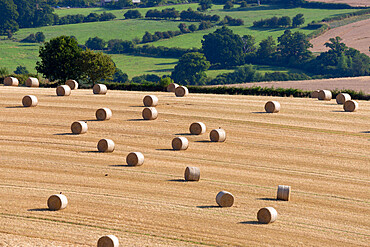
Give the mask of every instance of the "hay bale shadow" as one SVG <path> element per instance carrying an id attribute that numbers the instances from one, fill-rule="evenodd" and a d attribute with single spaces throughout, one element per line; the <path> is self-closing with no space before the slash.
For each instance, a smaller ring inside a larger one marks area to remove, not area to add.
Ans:
<path id="1" fill-rule="evenodd" d="M 251 220 L 253 221 L 243 221 L 238 223 L 240 224 L 244 224 L 257 225 L 261 225 L 261 223 L 255 220 Z"/>
<path id="2" fill-rule="evenodd" d="M 267 112 L 263 111 L 259 111 L 261 112 L 252 112 L 252 114 L 267 114 Z"/>
<path id="3" fill-rule="evenodd" d="M 200 141 L 196 141 L 194 142 L 203 143 L 210 143 L 213 141 L 207 140 L 198 140 Z"/>
<path id="4" fill-rule="evenodd" d="M 142 119 L 129 119 L 126 121 L 149 121 L 144 119 L 140 118 Z"/>
<path id="5" fill-rule="evenodd" d="M 177 151 L 177 150 L 166 148 L 168 149 L 155 149 L 158 151 Z"/>
<path id="6" fill-rule="evenodd" d="M 29 107 L 19 106 L 7 106 L 9 107 L 4 107 L 9 109 L 22 108 L 27 108 Z"/>
<path id="7" fill-rule="evenodd" d="M 49 211 L 53 211 L 48 208 L 35 208 L 33 209 L 29 209 L 26 211 L 33 211 L 40 212 Z"/>
<path id="8" fill-rule="evenodd" d="M 57 133 L 52 135 L 65 136 L 72 136 L 77 135 L 79 134 L 69 133 Z"/>
<path id="9" fill-rule="evenodd" d="M 212 205 L 206 205 L 202 206 L 197 206 L 197 208 L 205 209 L 212 208 L 222 208 L 220 206 Z"/>
<path id="10" fill-rule="evenodd" d="M 361 131 L 360 133 L 370 134 L 370 131 Z"/>
<path id="11" fill-rule="evenodd" d="M 257 200 L 270 201 L 279 201 L 275 198 L 257 198 Z"/>
<path id="12" fill-rule="evenodd" d="M 191 136 L 195 134 L 187 133 L 178 133 L 174 135 L 178 135 Z"/>
<path id="13" fill-rule="evenodd" d="M 175 182 L 189 182 L 184 179 L 171 179 L 166 181 Z"/>
<path id="14" fill-rule="evenodd" d="M 95 151 L 81 151 L 81 153 L 103 153 L 105 152 L 101 152 L 97 150 Z"/>

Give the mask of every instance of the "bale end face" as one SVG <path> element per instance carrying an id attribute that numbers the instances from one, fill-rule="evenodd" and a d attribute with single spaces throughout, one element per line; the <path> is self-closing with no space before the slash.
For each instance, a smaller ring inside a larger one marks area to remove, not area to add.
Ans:
<path id="1" fill-rule="evenodd" d="M 224 142 L 226 139 L 226 134 L 225 130 L 221 129 L 215 129 L 210 132 L 210 140 L 213 142 Z"/>
<path id="2" fill-rule="evenodd" d="M 56 90 L 57 96 L 69 96 L 71 93 L 71 88 L 67 85 L 61 85 L 57 87 Z"/>
<path id="3" fill-rule="evenodd" d="M 127 165 L 132 166 L 139 166 L 143 165 L 144 161 L 144 155 L 140 152 L 132 152 L 127 155 L 126 160 Z"/>
<path id="4" fill-rule="evenodd" d="M 87 132 L 88 128 L 87 123 L 83 121 L 75 121 L 77 122 L 73 122 L 71 126 L 71 130 L 73 134 L 83 134 Z"/>
<path id="5" fill-rule="evenodd" d="M 107 236 L 103 236 L 98 240 L 97 247 L 119 247 L 119 241 L 117 237 L 113 235 L 105 235 Z"/>
<path id="6" fill-rule="evenodd" d="M 108 108 L 101 108 L 97 110 L 95 115 L 96 115 L 97 120 L 101 121 L 108 120 L 112 117 L 112 111 Z"/>
<path id="7" fill-rule="evenodd" d="M 39 87 L 39 81 L 38 79 L 33 77 L 29 77 L 26 81 L 25 85 L 28 87 Z"/>
<path id="8" fill-rule="evenodd" d="M 101 152 L 113 152 L 115 148 L 115 143 L 110 139 L 101 139 L 98 143 L 97 147 L 100 153 Z"/>
<path id="9" fill-rule="evenodd" d="M 318 94 L 318 99 L 321 100 L 330 101 L 332 99 L 332 95 L 331 91 L 327 90 L 320 90 Z"/>
<path id="10" fill-rule="evenodd" d="M 346 112 L 353 112 L 357 111 L 359 107 L 358 102 L 357 102 L 353 100 L 349 100 L 345 102 L 343 106 L 343 107 Z"/>
<path id="11" fill-rule="evenodd" d="M 107 93 L 107 89 L 106 85 L 102 84 L 95 84 L 93 87 L 93 93 L 96 94 L 101 94 L 105 95 Z"/>
<path id="12" fill-rule="evenodd" d="M 147 95 L 143 98 L 143 102 L 144 106 L 149 107 L 154 107 L 158 105 L 158 98 L 154 95 Z"/>
<path id="13" fill-rule="evenodd" d="M 175 83 L 170 83 L 167 87 L 167 91 L 170 92 L 175 92 L 175 90 L 178 86 L 179 88 L 179 85 Z"/>
<path id="14" fill-rule="evenodd" d="M 341 93 L 336 96 L 336 100 L 337 104 L 344 104 L 346 101 L 351 100 L 351 96 L 349 94 L 345 93 Z"/>
<path id="15" fill-rule="evenodd" d="M 268 113 L 276 113 L 280 111 L 281 107 L 279 102 L 275 101 L 268 101 L 265 105 L 265 111 Z"/>
<path id="16" fill-rule="evenodd" d="M 38 100 L 36 96 L 32 95 L 27 95 L 23 97 L 22 102 L 23 106 L 26 107 L 33 107 L 37 106 L 38 102 Z"/>
<path id="17" fill-rule="evenodd" d="M 65 84 L 69 86 L 71 89 L 72 90 L 78 89 L 79 84 L 78 83 L 76 80 L 69 79 L 71 80 L 67 80 Z"/>
<path id="18" fill-rule="evenodd" d="M 143 109 L 142 114 L 143 119 L 148 120 L 153 120 L 157 119 L 158 115 L 158 113 L 156 109 L 157 108 L 151 107 L 147 107 Z"/>
<path id="19" fill-rule="evenodd" d="M 192 123 L 189 128 L 191 134 L 195 135 L 199 135 L 202 134 L 206 132 L 206 127 L 204 123 L 200 122 L 194 122 L 196 123 Z"/>
<path id="20" fill-rule="evenodd" d="M 13 77 L 6 77 L 4 80 L 4 86 L 18 86 L 19 84 L 19 82 L 17 78 Z"/>
<path id="21" fill-rule="evenodd" d="M 175 91 L 175 95 L 178 97 L 183 97 L 189 94 L 188 88 L 184 86 L 180 86 L 176 88 Z"/>
<path id="22" fill-rule="evenodd" d="M 291 187 L 289 186 L 284 185 L 280 185 L 278 186 L 277 195 L 277 200 L 281 200 L 288 201 L 290 200 L 290 193 Z"/>
<path id="23" fill-rule="evenodd" d="M 224 191 L 222 191 L 217 194 L 216 199 L 217 204 L 221 207 L 231 207 L 233 205 L 234 201 L 234 197 L 230 192 Z"/>
<path id="24" fill-rule="evenodd" d="M 66 196 L 62 194 L 56 194 L 49 197 L 47 203 L 49 210 L 55 211 L 57 210 L 61 210 L 67 207 L 68 201 Z"/>
<path id="25" fill-rule="evenodd" d="M 316 91 L 312 91 L 311 94 L 311 98 L 318 98 L 319 90 L 314 90 Z"/>
<path id="26" fill-rule="evenodd" d="M 186 181 L 199 181 L 200 177 L 200 169 L 197 167 L 186 167 L 184 175 Z"/>
<path id="27" fill-rule="evenodd" d="M 257 214 L 257 218 L 259 223 L 266 224 L 273 223 L 277 218 L 277 211 L 272 207 L 267 207 L 260 209 Z"/>
<path id="28" fill-rule="evenodd" d="M 186 150 L 188 147 L 189 143 L 187 138 L 183 137 L 175 137 L 172 141 L 172 148 L 175 150 Z"/>

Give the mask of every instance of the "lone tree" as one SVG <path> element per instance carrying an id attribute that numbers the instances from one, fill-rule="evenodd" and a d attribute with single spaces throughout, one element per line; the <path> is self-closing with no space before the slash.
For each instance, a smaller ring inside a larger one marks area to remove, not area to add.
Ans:
<path id="1" fill-rule="evenodd" d="M 77 80 L 82 78 L 82 72 L 80 66 L 81 62 L 82 50 L 78 45 L 77 41 L 69 36 L 62 36 L 51 39 L 49 42 L 44 43 L 44 45 L 40 47 L 39 56 L 41 60 L 36 63 L 36 68 L 37 72 L 43 74 L 45 78 L 47 78 L 52 81 L 59 80 L 59 83 L 63 83 L 67 80 L 71 78 Z"/>
<path id="2" fill-rule="evenodd" d="M 245 56 L 244 51 L 244 43 L 242 39 L 239 35 L 235 34 L 231 30 L 224 26 L 213 33 L 208 34 L 203 36 L 202 45 L 203 52 L 208 61 L 209 61 L 213 64 L 219 64 L 223 67 L 227 67 L 239 65 L 244 64 L 244 60 Z"/>
<path id="3" fill-rule="evenodd" d="M 210 64 L 202 53 L 196 52 L 192 52 L 184 54 L 180 59 L 178 63 L 175 67 L 171 75 L 175 82 L 178 82 L 182 84 L 195 85 L 203 85 L 206 77 L 205 71 L 210 67 Z"/>
<path id="4" fill-rule="evenodd" d="M 106 42 L 102 39 L 96 36 L 97 37 L 91 38 L 91 37 L 86 41 L 85 46 L 90 49 L 95 50 L 103 50 L 106 44 Z"/>
<path id="5" fill-rule="evenodd" d="M 112 79 L 112 76 L 116 73 L 116 69 L 115 65 L 110 56 L 106 55 L 101 52 L 96 53 L 88 49 L 82 53 L 81 60 L 81 66 L 83 77 L 91 83 L 96 83 L 104 79 Z"/>

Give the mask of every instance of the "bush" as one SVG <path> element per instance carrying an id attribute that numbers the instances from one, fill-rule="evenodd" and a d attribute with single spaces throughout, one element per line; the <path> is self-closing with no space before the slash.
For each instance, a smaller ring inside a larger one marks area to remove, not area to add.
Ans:
<path id="1" fill-rule="evenodd" d="M 124 15 L 125 19 L 133 19 L 142 18 L 142 17 L 141 13 L 137 10 L 128 10 Z"/>
<path id="2" fill-rule="evenodd" d="M 22 66 L 17 66 L 16 71 L 15 69 L 14 74 L 18 74 L 16 75 L 23 74 L 29 74 L 29 72 L 26 67 Z"/>

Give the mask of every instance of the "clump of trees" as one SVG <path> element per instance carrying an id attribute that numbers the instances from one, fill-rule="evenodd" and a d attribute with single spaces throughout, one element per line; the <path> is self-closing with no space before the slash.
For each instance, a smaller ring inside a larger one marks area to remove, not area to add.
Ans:
<path id="1" fill-rule="evenodd" d="M 195 11 L 194 11 L 190 8 L 187 9 L 189 10 L 185 10 L 180 13 L 180 19 L 183 21 L 204 21 L 217 22 L 220 20 L 220 16 L 216 15 L 207 15 L 201 12 Z"/>
<path id="2" fill-rule="evenodd" d="M 54 21 L 54 25 L 61 25 L 72 24 L 89 22 L 108 21 L 115 19 L 116 17 L 114 14 L 110 13 L 103 12 L 102 14 L 92 13 L 88 14 L 90 15 L 85 16 L 81 14 L 73 15 L 68 15 L 61 17 L 55 16 Z"/>
<path id="3" fill-rule="evenodd" d="M 39 56 L 41 60 L 36 63 L 36 68 L 37 72 L 43 74 L 44 76 L 52 81 L 59 81 L 59 83 L 64 83 L 67 79 L 72 78 L 78 80 L 82 79 L 90 82 L 95 83 L 103 79 L 111 78 L 115 71 L 115 65 L 110 57 L 102 53 L 96 53 L 88 49 L 84 51 L 79 47 L 77 41 L 73 38 L 66 35 L 51 39 L 49 42 L 45 42 L 43 46 L 40 47 Z"/>
<path id="4" fill-rule="evenodd" d="M 236 19 L 235 19 L 231 17 L 226 15 L 224 18 L 218 25 L 222 25 L 235 26 L 239 26 L 244 25 L 244 21 L 241 19 L 240 18 Z"/>
<path id="5" fill-rule="evenodd" d="M 25 38 L 21 40 L 21 42 L 34 43 L 41 43 L 45 41 L 45 34 L 44 36 L 43 32 L 38 32 L 34 34 L 32 33 L 28 36 Z"/>
<path id="6" fill-rule="evenodd" d="M 133 19 L 142 18 L 142 17 L 141 13 L 137 10 L 128 10 L 124 15 L 125 19 Z"/>
<path id="7" fill-rule="evenodd" d="M 254 21 L 253 23 L 253 27 L 264 28 L 269 27 L 267 28 L 287 27 L 297 27 L 303 24 L 305 20 L 304 19 L 303 14 L 297 14 L 293 19 L 293 20 L 288 16 L 277 17 L 275 16 L 271 18 L 266 19 L 262 19 L 259 21 Z"/>
<path id="8" fill-rule="evenodd" d="M 178 11 L 174 8 L 167 8 L 160 11 L 156 9 L 153 10 L 153 9 L 148 10 L 145 16 L 146 18 L 155 19 L 175 19 L 179 17 L 180 15 L 179 11 Z"/>
<path id="9" fill-rule="evenodd" d="M 210 66 L 210 63 L 205 57 L 202 53 L 196 52 L 187 53 L 180 57 L 178 64 L 175 67 L 171 75 L 174 80 L 179 83 L 189 85 L 201 85 L 205 84 L 206 75 L 205 72 Z"/>

